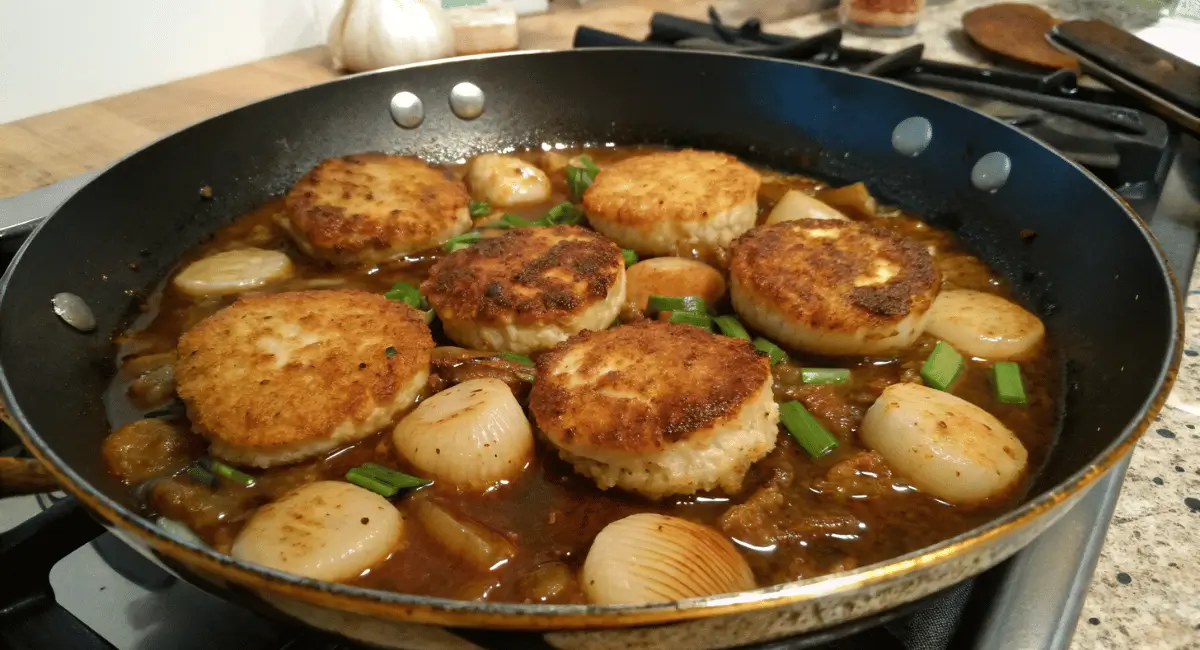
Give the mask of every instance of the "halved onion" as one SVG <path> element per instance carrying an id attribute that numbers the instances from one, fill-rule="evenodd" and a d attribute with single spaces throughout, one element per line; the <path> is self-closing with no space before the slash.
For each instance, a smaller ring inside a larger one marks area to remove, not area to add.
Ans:
<path id="1" fill-rule="evenodd" d="M 456 517 L 435 503 L 426 494 L 419 494 L 410 499 L 410 509 L 427 532 L 450 552 L 480 570 L 488 570 L 502 564 L 516 553 L 515 548 L 506 539 L 479 525 Z"/>
<path id="2" fill-rule="evenodd" d="M 996 295 L 972 290 L 942 291 L 931 306 L 925 332 L 946 342 L 961 352 L 970 356 L 995 360 L 1019 359 L 1029 356 L 1044 339 L 1045 327 L 1038 317 L 1015 304 Z"/>
<path id="3" fill-rule="evenodd" d="M 735 592 L 754 588 L 755 584 L 750 568 L 727 538 L 714 529 L 679 518 L 649 513 L 639 513 L 609 524 L 596 537 L 584 563 L 580 582 L 590 602 L 597 604 L 635 604 L 672 601 L 685 598 Z"/>
<path id="4" fill-rule="evenodd" d="M 848 220 L 848 217 L 832 206 L 803 192 L 796 190 L 790 190 L 775 204 L 766 221 L 767 225 L 787 221 L 805 219 L 823 219 Z"/>
<path id="5" fill-rule="evenodd" d="M 485 489 L 519 474 L 528 463 L 533 451 L 532 429 L 521 407 L 506 384 L 499 379 L 481 378 L 462 382 L 423 401 L 397 425 L 392 436 L 396 452 L 413 465 L 420 475 L 433 478 L 440 483 L 468 489 Z"/>
<path id="6" fill-rule="evenodd" d="M 280 252 L 255 248 L 247 248 L 222 252 L 196 261 L 184 268 L 174 279 L 174 285 L 182 292 L 195 297 L 236 294 L 290 278 L 294 272 L 293 264 L 286 254 Z"/>

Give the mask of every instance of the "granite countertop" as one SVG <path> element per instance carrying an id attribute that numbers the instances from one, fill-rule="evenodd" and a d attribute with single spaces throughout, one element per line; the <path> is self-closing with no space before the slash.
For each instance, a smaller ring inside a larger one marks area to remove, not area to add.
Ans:
<path id="1" fill-rule="evenodd" d="M 1186 299 L 1186 348 L 1176 385 L 1165 408 L 1137 445 L 1071 646 L 1072 650 L 1144 648 L 1200 649 L 1200 378 L 1200 268 L 1199 264 Z M 892 52 L 917 43 L 925 43 L 925 58 L 976 65 L 989 63 L 961 31 L 961 14 L 974 7 L 992 4 L 995 0 L 955 0 L 930 3 L 915 35 L 903 38 L 885 39 L 846 35 L 843 45 Z M 1150 0 L 1052 0 L 1038 3 L 1060 19 L 1101 18 L 1135 32 L 1155 24 L 1161 3 Z M 772 31 L 806 35 L 820 32 L 836 24 L 834 11 L 795 18 L 772 26 Z M 1194 205 L 1194 219 L 1200 222 L 1200 205 Z"/>

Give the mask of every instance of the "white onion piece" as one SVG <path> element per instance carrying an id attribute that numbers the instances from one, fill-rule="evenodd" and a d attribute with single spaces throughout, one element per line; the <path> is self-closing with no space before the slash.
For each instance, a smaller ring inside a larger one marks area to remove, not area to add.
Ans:
<path id="1" fill-rule="evenodd" d="M 344 581 L 358 576 L 367 569 L 384 560 L 400 543 L 403 532 L 403 521 L 398 510 L 380 495 L 345 482 L 319 481 L 299 488 L 256 511 L 234 542 L 231 553 L 235 558 L 305 577 L 329 581 Z"/>
<path id="2" fill-rule="evenodd" d="M 1045 327 L 1038 317 L 1013 303 L 993 294 L 970 290 L 953 290 L 940 293 L 930 310 L 925 332 L 944 341 L 959 351 L 970 356 L 994 360 L 1017 359 L 1028 356 L 1044 339 Z"/>
<path id="3" fill-rule="evenodd" d="M 639 513 L 609 524 L 597 536 L 584 562 L 580 582 L 590 602 L 597 604 L 636 604 L 673 601 L 680 599 L 741 591 L 754 588 L 755 584 L 750 568 L 727 538 L 715 530 L 683 519 L 649 513 Z"/>
<path id="4" fill-rule="evenodd" d="M 551 183 L 547 175 L 536 166 L 517 157 L 494 154 L 484 154 L 474 158 L 470 164 L 467 180 L 473 195 L 477 198 L 486 201 L 493 206 L 504 207 L 540 203 L 549 200 L 551 191 Z"/>
<path id="5" fill-rule="evenodd" d="M 861 425 L 860 437 L 867 446 L 879 453 L 894 472 L 921 491 L 945 501 L 961 505 L 970 505 L 1004 494 L 1014 486 L 1026 468 L 1028 455 L 1020 440 L 995 417 L 977 406 L 949 393 L 916 384 L 904 383 L 888 386 L 868 411 Z"/>
<path id="6" fill-rule="evenodd" d="M 504 538 L 476 524 L 455 517 L 424 495 L 418 495 L 410 500 L 410 509 L 428 533 L 450 552 L 466 561 L 477 569 L 489 570 L 502 564 L 515 555 L 516 549 Z"/>
<path id="7" fill-rule="evenodd" d="M 184 268 L 174 279 L 174 284 L 180 291 L 194 297 L 235 294 L 291 278 L 294 271 L 293 264 L 285 253 L 255 248 L 247 248 L 223 252 L 196 261 Z"/>
<path id="8" fill-rule="evenodd" d="M 532 429 L 521 407 L 506 384 L 496 378 L 481 378 L 462 382 L 423 401 L 396 426 L 393 435 L 395 450 L 423 476 L 432 477 L 441 484 L 450 484 L 461 488 L 482 490 L 519 474 L 529 462 L 533 449 Z"/>
<path id="9" fill-rule="evenodd" d="M 805 219 L 822 219 L 849 220 L 846 216 L 831 206 L 798 190 L 790 190 L 775 204 L 766 221 L 767 225 L 787 221 Z"/>

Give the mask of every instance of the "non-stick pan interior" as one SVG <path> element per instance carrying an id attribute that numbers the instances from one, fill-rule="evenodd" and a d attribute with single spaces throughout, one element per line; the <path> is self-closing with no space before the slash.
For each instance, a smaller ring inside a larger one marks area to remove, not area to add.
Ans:
<path id="1" fill-rule="evenodd" d="M 1008 277 L 1027 304 L 1044 317 L 1068 364 L 1061 438 L 1034 490 L 1039 492 L 1058 484 L 1098 459 L 1139 417 L 1172 358 L 1177 315 L 1170 280 L 1145 231 L 1099 182 L 1012 128 L 935 97 L 878 80 L 820 68 L 741 57 L 669 51 L 584 50 L 462 60 L 361 76 L 277 97 L 204 122 L 134 154 L 78 193 L 33 237 L 9 275 L 0 308 L 0 364 L 18 410 L 45 447 L 87 482 L 115 500 L 127 502 L 126 492 L 104 469 L 97 450 L 108 431 L 102 395 L 113 372 L 111 336 L 128 317 L 137 293 L 162 278 L 177 258 L 226 222 L 283 190 L 311 166 L 329 156 L 372 150 L 415 154 L 440 162 L 480 152 L 557 143 L 661 143 L 729 151 L 752 161 L 844 181 L 865 180 L 874 194 L 943 226 L 956 229 L 971 249 Z M 98 318 L 97 331 L 85 335 L 60 322 L 51 309 L 50 297 L 65 290 L 86 298 Z M 897 122 L 921 115 L 933 124 L 933 143 L 915 159 L 894 152 L 890 139 Z M 1009 155 L 1013 167 L 1007 184 L 990 194 L 971 185 L 971 168 L 980 157 L 995 150 Z M 486 94 L 485 112 L 468 122 L 453 116 L 448 100 L 451 87 L 464 80 L 476 83 Z M 391 97 L 406 89 L 424 100 L 425 122 L 417 129 L 399 129 L 388 114 Z M 214 190 L 210 201 L 198 194 L 205 184 Z"/>

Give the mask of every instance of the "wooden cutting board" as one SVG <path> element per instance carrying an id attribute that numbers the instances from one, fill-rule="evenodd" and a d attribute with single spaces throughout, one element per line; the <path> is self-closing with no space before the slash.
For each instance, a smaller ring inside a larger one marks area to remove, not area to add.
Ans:
<path id="1" fill-rule="evenodd" d="M 977 8 L 963 15 L 963 28 L 966 33 L 980 48 L 1003 57 L 1038 67 L 1056 69 L 1064 68 L 1078 69 L 1078 63 L 1075 58 L 1060 51 L 1047 42 L 1046 37 L 1052 28 L 1061 21 L 1037 6 L 1025 3 L 1001 3 Z"/>

